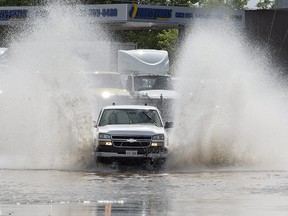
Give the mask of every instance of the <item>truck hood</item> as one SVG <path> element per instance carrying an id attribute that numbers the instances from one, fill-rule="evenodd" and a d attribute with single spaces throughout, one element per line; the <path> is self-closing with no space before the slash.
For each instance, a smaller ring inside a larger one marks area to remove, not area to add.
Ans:
<path id="1" fill-rule="evenodd" d="M 159 127 L 152 125 L 141 125 L 131 124 L 128 124 L 124 125 L 109 125 L 98 127 L 99 129 L 99 133 L 105 133 L 113 135 L 143 135 L 152 136 L 158 134 L 164 134 L 165 132 L 164 128 L 163 127 Z"/>
<path id="2" fill-rule="evenodd" d="M 143 91 L 141 91 L 135 92 L 137 96 L 137 94 L 141 97 L 147 97 L 153 99 L 159 99 L 161 96 L 165 99 L 176 99 L 177 97 L 177 92 L 172 90 L 147 90 Z"/>

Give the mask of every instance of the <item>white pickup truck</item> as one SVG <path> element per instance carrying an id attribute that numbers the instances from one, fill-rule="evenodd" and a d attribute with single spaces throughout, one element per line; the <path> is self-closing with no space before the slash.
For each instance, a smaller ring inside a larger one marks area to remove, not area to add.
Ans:
<path id="1" fill-rule="evenodd" d="M 168 153 L 168 139 L 166 129 L 172 126 L 172 122 L 166 122 L 164 125 L 158 109 L 152 106 L 132 105 L 114 105 L 105 107 L 101 111 L 99 117 L 94 127 L 94 154 L 97 163 L 111 164 L 115 162 L 119 163 L 124 163 L 130 165 L 135 165 L 143 162 L 151 164 L 158 167 L 164 164 L 166 158 Z"/>

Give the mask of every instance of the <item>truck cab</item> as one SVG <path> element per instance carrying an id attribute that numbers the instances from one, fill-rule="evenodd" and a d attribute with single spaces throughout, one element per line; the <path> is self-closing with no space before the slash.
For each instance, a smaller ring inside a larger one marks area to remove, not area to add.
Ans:
<path id="1" fill-rule="evenodd" d="M 171 77 L 168 75 L 153 75 L 149 74 L 145 75 L 139 75 L 135 74 L 134 76 L 133 74 L 128 76 L 127 81 L 127 90 L 133 95 L 138 93 L 142 91 L 161 90 L 165 91 L 167 90 L 174 91 L 173 85 L 172 84 Z"/>

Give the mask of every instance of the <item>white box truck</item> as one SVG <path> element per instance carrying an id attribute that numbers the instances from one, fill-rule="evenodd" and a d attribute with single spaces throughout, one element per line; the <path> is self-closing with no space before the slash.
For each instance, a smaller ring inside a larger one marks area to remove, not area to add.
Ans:
<path id="1" fill-rule="evenodd" d="M 135 104 L 145 104 L 155 106 L 159 109 L 165 121 L 172 121 L 172 111 L 171 109 L 177 96 L 177 94 L 173 87 L 171 78 L 168 74 L 169 68 L 169 63 L 168 52 L 163 50 L 143 49 L 139 49 L 135 50 L 118 50 L 118 72 L 125 76 L 126 83 L 126 87 L 129 92 L 133 98 Z"/>

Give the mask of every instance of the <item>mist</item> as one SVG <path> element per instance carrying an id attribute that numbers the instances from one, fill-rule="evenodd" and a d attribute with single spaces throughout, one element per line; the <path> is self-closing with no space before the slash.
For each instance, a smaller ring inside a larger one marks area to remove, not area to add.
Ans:
<path id="1" fill-rule="evenodd" d="M 175 126 L 172 132 L 169 163 L 171 167 L 182 168 L 209 167 L 246 167 L 263 169 L 272 168 L 287 169 L 287 158 L 288 150 L 287 146 L 288 136 L 287 87 L 281 75 L 281 71 L 277 71 L 273 65 L 273 61 L 268 57 L 269 50 L 253 45 L 253 41 L 248 40 L 242 30 L 225 23 L 210 21 L 196 23 L 190 30 L 182 47 L 181 53 L 178 57 L 177 75 L 179 82 L 176 88 L 180 95 L 175 113 Z"/>
<path id="2" fill-rule="evenodd" d="M 32 24 L 22 26 L 18 34 L 11 35 L 7 60 L 8 66 L 0 72 L 1 91 L 0 126 L 1 130 L 0 147 L 0 168 L 25 169 L 77 169 L 91 166 L 93 158 L 92 135 L 92 120 L 93 107 L 83 89 L 83 85 L 79 72 L 89 70 L 106 67 L 106 62 L 100 61 L 93 65 L 85 57 L 80 51 L 87 49 L 87 42 L 93 42 L 94 54 L 94 59 L 101 59 L 105 50 L 104 38 L 110 39 L 102 28 L 83 13 L 81 6 L 66 6 L 59 3 L 55 3 L 45 7 L 47 16 L 34 20 Z"/>

